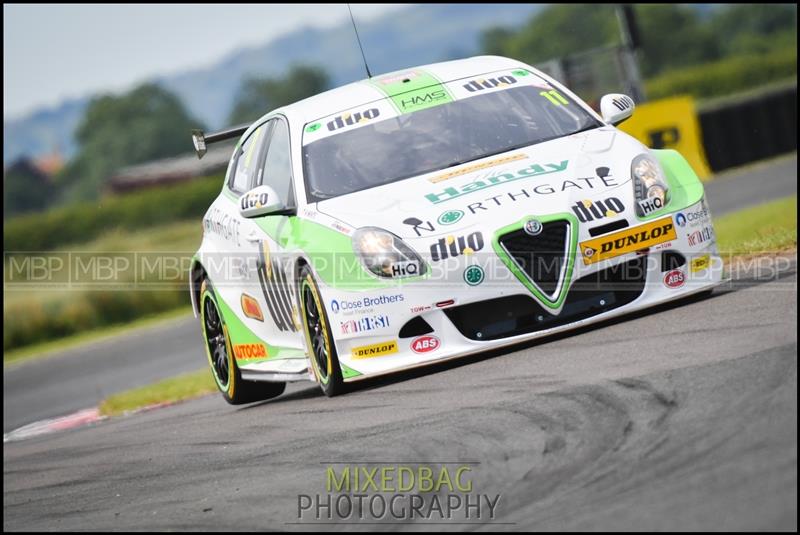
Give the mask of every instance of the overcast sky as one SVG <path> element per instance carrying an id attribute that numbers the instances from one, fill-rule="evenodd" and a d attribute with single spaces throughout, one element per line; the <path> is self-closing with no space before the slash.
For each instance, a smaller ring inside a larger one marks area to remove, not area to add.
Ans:
<path id="1" fill-rule="evenodd" d="M 96 5 L 46 5 L 3 4 L 3 49 L 4 119 L 18 117 L 39 107 L 55 105 L 65 98 L 82 96 L 100 90 L 122 90 L 148 77 L 212 64 L 239 47 L 258 45 L 303 26 L 330 27 L 349 18 L 346 4 L 282 4 L 264 5 L 242 4 L 211 5 L 206 4 Z M 368 20 L 402 7 L 398 4 L 355 4 L 351 7 L 356 20 Z"/>

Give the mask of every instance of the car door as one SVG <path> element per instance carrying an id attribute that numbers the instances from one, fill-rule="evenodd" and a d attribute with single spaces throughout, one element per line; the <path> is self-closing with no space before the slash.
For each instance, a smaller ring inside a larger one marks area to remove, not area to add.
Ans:
<path id="1" fill-rule="evenodd" d="M 215 202 L 212 209 L 220 221 L 226 221 L 236 230 L 234 239 L 224 240 L 215 250 L 223 254 L 206 259 L 207 269 L 217 275 L 214 279 L 215 289 L 232 310 L 255 335 L 267 341 L 272 330 L 268 326 L 269 319 L 263 312 L 265 305 L 258 295 L 259 284 L 257 275 L 258 257 L 255 245 L 263 234 L 255 220 L 241 216 L 239 198 L 254 187 L 263 169 L 267 143 L 272 126 L 271 122 L 265 122 L 243 139 L 233 157 L 222 195 Z M 234 353 L 239 361 L 240 348 L 234 337 Z"/>
<path id="2" fill-rule="evenodd" d="M 250 251 L 257 259 L 256 278 L 251 288 L 260 288 L 260 300 L 269 319 L 265 318 L 269 332 L 266 339 L 270 345 L 282 348 L 302 348 L 302 343 L 298 332 L 300 327 L 299 313 L 296 306 L 295 291 L 292 275 L 292 257 L 286 254 L 284 246 L 289 228 L 289 215 L 267 215 L 250 220 L 258 229 L 257 234 L 247 240 Z M 293 210 L 296 206 L 292 175 L 288 123 L 280 116 L 269 120 L 270 128 L 264 151 L 260 153 L 261 161 L 256 171 L 254 186 L 267 185 L 273 189 L 286 207 Z"/>

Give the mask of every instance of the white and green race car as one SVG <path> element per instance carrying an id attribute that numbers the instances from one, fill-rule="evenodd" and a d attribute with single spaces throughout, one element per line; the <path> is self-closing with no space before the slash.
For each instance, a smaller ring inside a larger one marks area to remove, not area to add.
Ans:
<path id="1" fill-rule="evenodd" d="M 239 136 L 221 191 L 204 217 L 204 239 L 192 262 L 190 289 L 194 310 L 200 318 L 211 371 L 225 399 L 237 405 L 282 394 L 286 381 L 315 380 L 328 396 L 345 391 L 347 383 L 485 351 L 579 327 L 704 291 L 720 283 L 722 270 L 702 184 L 684 158 L 673 150 L 651 150 L 615 127 L 634 112 L 634 101 L 621 93 L 603 96 L 600 116 L 562 84 L 526 64 L 502 57 L 479 57 L 413 68 L 350 84 L 270 112 L 251 125 L 207 136 L 197 130 L 192 137 L 200 157 L 209 142 Z"/>

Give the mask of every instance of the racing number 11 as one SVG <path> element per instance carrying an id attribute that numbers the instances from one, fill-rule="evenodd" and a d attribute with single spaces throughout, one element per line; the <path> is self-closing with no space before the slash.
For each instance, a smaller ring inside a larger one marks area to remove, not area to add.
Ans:
<path id="1" fill-rule="evenodd" d="M 552 104 L 557 105 L 567 105 L 568 101 L 561 95 L 555 90 L 546 91 L 540 92 L 540 96 L 543 96 L 549 100 Z"/>

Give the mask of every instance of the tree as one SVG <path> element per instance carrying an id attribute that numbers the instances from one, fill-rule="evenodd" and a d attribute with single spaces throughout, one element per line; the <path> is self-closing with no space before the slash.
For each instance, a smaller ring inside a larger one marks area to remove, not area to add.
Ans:
<path id="1" fill-rule="evenodd" d="M 26 158 L 21 158 L 15 162 L 4 172 L 3 183 L 4 205 L 4 218 L 9 216 L 31 211 L 43 210 L 52 199 L 52 189 L 47 180 L 46 176 L 40 171 Z"/>
<path id="2" fill-rule="evenodd" d="M 717 37 L 708 26 L 700 21 L 697 11 L 690 7 L 674 4 L 645 4 L 635 6 L 638 24 L 642 40 L 642 59 L 640 63 L 642 72 L 646 76 L 652 76 L 668 69 L 687 66 L 715 60 L 720 57 Z"/>
<path id="3" fill-rule="evenodd" d="M 599 46 L 615 44 L 619 42 L 619 34 L 614 13 L 614 7 L 610 5 L 586 4 L 561 4 L 549 6 L 534 16 L 518 31 L 511 31 L 493 28 L 484 34 L 481 41 L 486 53 L 506 55 L 530 63 L 537 63 L 562 57 Z"/>
<path id="4" fill-rule="evenodd" d="M 78 153 L 58 178 L 66 200 L 71 201 L 97 198 L 108 178 L 122 167 L 191 151 L 190 130 L 201 126 L 200 122 L 190 116 L 177 96 L 154 84 L 145 84 L 121 96 L 106 95 L 95 99 L 90 103 L 83 119 L 76 131 L 75 136 L 80 148 Z"/>
<path id="5" fill-rule="evenodd" d="M 329 86 L 329 77 L 325 71 L 317 67 L 298 65 L 292 67 L 286 76 L 282 78 L 248 78 L 243 81 L 230 116 L 229 123 L 233 125 L 251 122 L 268 112 L 279 107 L 293 103 L 326 90 Z"/>
<path id="6" fill-rule="evenodd" d="M 732 54 L 741 54 L 764 53 L 781 48 L 797 47 L 797 5 L 757 4 L 740 4 L 727 6 L 719 10 L 712 22 L 712 27 L 716 35 L 725 36 L 721 43 L 725 53 Z"/>

